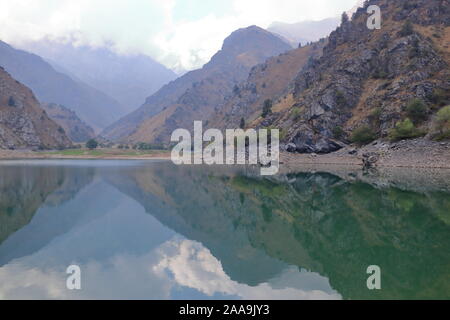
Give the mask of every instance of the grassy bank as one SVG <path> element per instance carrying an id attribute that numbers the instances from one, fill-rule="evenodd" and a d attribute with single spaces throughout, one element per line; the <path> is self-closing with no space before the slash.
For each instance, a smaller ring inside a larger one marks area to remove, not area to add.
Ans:
<path id="1" fill-rule="evenodd" d="M 127 149 L 105 148 L 91 150 L 87 149 L 70 149 L 58 151 L 44 152 L 40 152 L 37 154 L 52 156 L 58 156 L 58 155 L 66 157 L 74 156 L 77 157 L 89 156 L 96 157 L 116 157 L 114 156 L 123 157 L 135 157 L 146 156 L 161 155 L 165 154 L 170 155 L 169 151 L 165 150 L 131 150 Z"/>
<path id="2" fill-rule="evenodd" d="M 73 149 L 49 151 L 3 150 L 0 150 L 0 159 L 75 159 L 170 159 L 170 151 L 164 150 L 136 150 L 128 149 L 106 148 L 99 148 L 94 150 L 84 149 Z"/>

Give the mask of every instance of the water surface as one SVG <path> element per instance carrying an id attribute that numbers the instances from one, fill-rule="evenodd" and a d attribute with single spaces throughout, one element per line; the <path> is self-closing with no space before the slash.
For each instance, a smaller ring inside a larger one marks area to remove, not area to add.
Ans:
<path id="1" fill-rule="evenodd" d="M 268 178 L 259 177 L 257 171 L 246 168 L 200 167 L 193 166 L 177 167 L 168 162 L 153 161 L 6 161 L 0 163 L 0 299 L 301 299 L 450 299 L 450 193 L 429 179 L 425 188 L 422 180 L 414 180 L 414 171 L 407 172 L 408 183 L 391 182 L 375 175 L 362 178 L 322 172 L 295 171 Z M 80 265 L 82 272 L 82 290 L 72 292 L 66 288 L 66 268 L 73 264 Z M 382 271 L 382 290 L 368 291 L 366 268 L 371 265 L 379 265 Z"/>

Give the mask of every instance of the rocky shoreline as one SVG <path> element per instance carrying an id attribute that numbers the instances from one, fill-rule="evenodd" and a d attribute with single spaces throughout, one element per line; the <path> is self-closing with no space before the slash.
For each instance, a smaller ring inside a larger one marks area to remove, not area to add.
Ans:
<path id="1" fill-rule="evenodd" d="M 281 157 L 281 161 L 288 165 L 333 165 L 356 166 L 362 167 L 365 163 L 369 162 L 369 166 L 374 167 L 394 167 L 417 168 L 435 168 L 450 169 L 450 142 L 437 142 L 424 139 L 416 139 L 414 140 L 406 140 L 394 143 L 380 141 L 376 141 L 369 145 L 359 148 L 352 146 L 345 147 L 333 153 L 321 155 L 315 154 L 306 154 L 282 153 Z"/>

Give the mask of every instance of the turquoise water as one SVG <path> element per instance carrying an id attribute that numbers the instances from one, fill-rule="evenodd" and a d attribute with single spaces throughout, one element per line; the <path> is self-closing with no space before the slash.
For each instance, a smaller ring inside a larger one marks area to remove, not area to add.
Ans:
<path id="1" fill-rule="evenodd" d="M 450 193 L 437 187 L 416 185 L 399 186 L 375 179 L 343 178 L 336 174 L 321 172 L 292 172 L 264 179 L 248 168 L 176 167 L 169 162 L 147 161 L 81 161 L 7 161 L 0 164 L 0 299 L 335 299 L 450 299 Z M 81 290 L 67 290 L 66 285 L 68 265 L 78 265 L 81 269 Z M 368 290 L 366 282 L 369 276 L 366 271 L 371 264 L 381 267 L 381 290 Z"/>

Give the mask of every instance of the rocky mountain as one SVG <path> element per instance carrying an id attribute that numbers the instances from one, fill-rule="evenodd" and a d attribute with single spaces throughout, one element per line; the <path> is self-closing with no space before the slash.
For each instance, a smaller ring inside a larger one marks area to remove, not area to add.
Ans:
<path id="1" fill-rule="evenodd" d="M 105 94 L 56 70 L 48 63 L 38 56 L 21 50 L 16 49 L 4 42 L 0 41 L 0 66 L 4 67 L 13 77 L 31 89 L 41 103 L 55 103 L 64 105 L 77 113 L 81 119 L 96 129 L 103 128 L 117 120 L 125 112 L 119 103 Z"/>
<path id="2" fill-rule="evenodd" d="M 32 91 L 14 79 L 2 68 L 0 68 L 0 148 L 7 148 L 11 149 L 24 148 L 42 149 L 57 148 L 61 148 L 70 146 L 71 142 L 65 133 L 64 129 L 51 120 L 40 106 Z"/>
<path id="3" fill-rule="evenodd" d="M 436 113 L 444 106 L 450 103 L 450 53 L 449 49 L 450 29 L 450 8 L 448 0 L 374 0 L 366 2 L 364 8 L 359 8 L 351 20 L 344 21 L 338 29 L 331 34 L 321 56 L 310 60 L 290 85 L 288 95 L 293 98 L 287 104 L 285 100 L 275 101 L 272 109 L 273 113 L 264 118 L 260 117 L 253 126 L 276 127 L 282 129 L 282 137 L 289 151 L 304 153 L 326 153 L 338 150 L 345 144 L 351 141 L 366 143 L 378 138 L 391 139 L 404 139 L 425 135 L 430 137 L 436 134 Z M 373 4 L 381 7 L 383 20 L 381 30 L 368 30 L 367 25 L 368 16 L 365 7 Z"/>
<path id="4" fill-rule="evenodd" d="M 74 142 L 85 142 L 90 139 L 95 137 L 95 133 L 93 129 L 80 119 L 75 112 L 61 105 L 51 103 L 41 105 L 49 117 L 62 127 L 70 139 Z"/>
<path id="5" fill-rule="evenodd" d="M 226 96 L 231 94 L 235 85 L 246 79 L 251 68 L 271 57 L 286 51 L 291 48 L 285 41 L 267 31 L 255 26 L 251 26 L 234 32 L 225 40 L 222 49 L 201 69 L 190 72 L 165 86 L 155 94 L 147 99 L 146 103 L 136 111 L 122 119 L 105 130 L 102 135 L 109 139 L 133 142 L 167 143 L 173 130 L 177 128 L 192 128 L 194 120 L 208 120 L 215 111 L 215 108 L 223 104 Z"/>
<path id="6" fill-rule="evenodd" d="M 315 42 L 321 39 L 326 37 L 339 26 L 340 22 L 340 17 L 333 17 L 322 20 L 316 21 L 304 21 L 296 23 L 289 23 L 275 22 L 271 24 L 267 30 L 273 33 L 278 34 L 282 36 L 291 43 L 292 46 L 297 47 L 300 45 L 298 44 L 304 45 L 310 42 Z"/>
<path id="7" fill-rule="evenodd" d="M 317 43 L 299 48 L 268 59 L 267 61 L 252 68 L 246 81 L 242 82 L 234 88 L 233 93 L 226 101 L 224 105 L 217 109 L 215 113 L 208 123 L 208 127 L 223 129 L 240 127 L 242 119 L 244 119 L 245 127 L 252 127 L 254 123 L 257 124 L 260 118 L 265 101 L 277 102 L 280 105 L 289 105 L 293 100 L 293 96 L 289 92 L 290 85 L 300 71 L 308 62 L 313 57 L 319 57 L 322 53 L 323 48 L 327 41 L 324 40 Z"/>
<path id="8" fill-rule="evenodd" d="M 69 74 L 113 98 L 121 104 L 127 113 L 134 111 L 151 95 L 163 86 L 177 77 L 175 73 L 157 62 L 147 55 L 120 55 L 107 48 L 95 48 L 84 46 L 75 46 L 71 43 L 65 44 L 47 40 L 25 44 L 26 49 L 46 59 L 57 69 L 67 70 Z"/>

